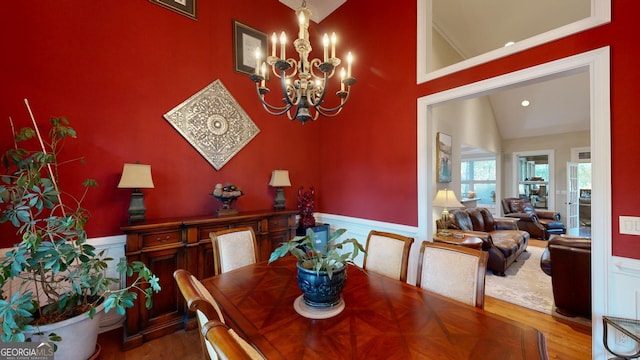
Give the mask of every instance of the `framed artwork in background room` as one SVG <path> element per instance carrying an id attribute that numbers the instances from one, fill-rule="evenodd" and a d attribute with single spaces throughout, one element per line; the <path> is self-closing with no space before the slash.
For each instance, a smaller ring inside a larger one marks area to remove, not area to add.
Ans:
<path id="1" fill-rule="evenodd" d="M 440 132 L 437 135 L 437 164 L 438 182 L 442 183 L 446 183 L 451 182 L 452 171 L 451 167 L 452 163 L 452 140 L 451 136 Z"/>
<path id="2" fill-rule="evenodd" d="M 266 33 L 264 33 L 237 21 L 233 19 L 233 43 L 234 65 L 234 71 L 248 75 L 256 73 L 256 67 L 259 72 L 261 67 L 256 58 L 256 48 L 260 49 L 261 58 L 265 60 L 268 55 L 268 41 Z M 265 64 L 266 70 L 264 76 L 267 81 L 269 78 L 269 66 Z"/>
<path id="3" fill-rule="evenodd" d="M 151 2 L 169 9 L 178 13 L 184 15 L 193 19 L 197 21 L 197 0 L 148 0 Z"/>

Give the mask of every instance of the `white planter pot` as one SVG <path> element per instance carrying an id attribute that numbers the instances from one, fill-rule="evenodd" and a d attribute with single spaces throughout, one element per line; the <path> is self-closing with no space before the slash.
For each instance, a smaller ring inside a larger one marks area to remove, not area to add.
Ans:
<path id="1" fill-rule="evenodd" d="M 27 335 L 27 337 L 31 337 L 33 342 L 41 342 L 48 341 L 48 334 L 54 333 L 62 337 L 62 341 L 56 343 L 58 348 L 54 355 L 54 359 L 75 360 L 84 360 L 89 359 L 96 349 L 97 338 L 100 324 L 100 320 L 104 314 L 104 307 L 102 304 L 96 308 L 96 313 L 93 319 L 90 319 L 87 312 L 72 318 L 59 322 L 37 327 L 37 332 L 44 335 Z"/>

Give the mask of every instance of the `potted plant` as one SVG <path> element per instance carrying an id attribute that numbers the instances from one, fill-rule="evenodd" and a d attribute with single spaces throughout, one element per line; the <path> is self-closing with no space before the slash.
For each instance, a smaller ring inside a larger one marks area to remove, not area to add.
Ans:
<path id="1" fill-rule="evenodd" d="M 354 260 L 361 252 L 366 255 L 364 247 L 354 238 L 336 241 L 347 229 L 338 229 L 330 235 L 325 249 L 316 249 L 313 229 L 308 229 L 305 236 L 296 236 L 291 240 L 282 244 L 273 251 L 269 259 L 269 263 L 290 254 L 297 258 L 298 273 L 297 278 L 298 284 L 302 291 L 304 303 L 315 308 L 333 307 L 340 303 L 342 290 L 346 281 L 346 269 L 348 264 L 355 265 Z M 347 243 L 353 246 L 353 251 L 341 251 Z"/>
<path id="2" fill-rule="evenodd" d="M 0 178 L 0 224 L 9 223 L 16 227 L 21 241 L 12 248 L 0 263 L 0 316 L 2 320 L 2 342 L 43 341 L 42 336 L 51 341 L 55 341 L 56 358 L 67 359 L 77 358 L 87 359 L 95 352 L 99 322 L 93 318 L 104 308 L 105 313 L 113 309 L 123 316 L 127 307 L 131 307 L 139 293 L 144 294 L 147 308 L 152 307 L 152 294 L 160 290 L 158 279 L 142 262 L 127 263 L 125 258 L 119 260 L 116 268 L 119 273 L 134 278 L 126 288 L 113 289 L 120 279 L 105 276 L 105 272 L 111 259 L 88 243 L 85 227 L 90 213 L 81 206 L 89 188 L 98 184 L 93 180 L 85 180 L 82 196 L 77 198 L 59 189 L 58 172 L 61 166 L 69 161 L 60 161 L 59 155 L 67 138 L 76 138 L 76 133 L 65 118 L 51 118 L 52 127 L 46 140 L 41 136 L 35 121 L 32 117 L 34 127 L 21 129 L 15 133 L 14 147 L 6 151 L 0 158 L 7 172 Z M 80 345 L 70 344 L 75 338 L 84 335 L 85 330 L 72 330 L 69 339 L 59 334 L 65 330 L 49 329 L 50 324 L 66 324 L 74 317 L 82 319 L 92 319 L 95 334 L 91 335 L 87 350 L 79 350 Z M 39 140 L 41 151 L 26 150 L 18 146 L 21 142 Z"/>

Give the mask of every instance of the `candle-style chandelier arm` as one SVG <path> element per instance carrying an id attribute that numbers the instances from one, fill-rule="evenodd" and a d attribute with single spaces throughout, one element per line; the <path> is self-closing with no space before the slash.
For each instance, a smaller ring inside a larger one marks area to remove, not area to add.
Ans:
<path id="1" fill-rule="evenodd" d="M 256 50 L 256 65 L 255 74 L 250 75 L 251 80 L 255 82 L 257 94 L 264 109 L 271 115 L 282 115 L 286 113 L 290 120 L 296 119 L 304 123 L 310 120 L 315 120 L 320 115 L 327 117 L 332 117 L 340 113 L 350 96 L 351 85 L 355 84 L 355 78 L 351 77 L 352 56 L 349 51 L 347 58 L 347 70 L 340 68 L 340 90 L 335 93 L 340 100 L 339 104 L 333 107 L 323 106 L 329 86 L 329 79 L 333 78 L 337 68 L 341 63 L 340 58 L 336 57 L 336 49 L 337 37 L 334 32 L 331 37 L 325 34 L 322 41 L 324 54 L 323 58 L 311 58 L 312 47 L 309 38 L 309 20 L 312 15 L 304 0 L 302 5 L 296 12 L 299 24 L 298 36 L 293 42 L 293 46 L 300 60 L 285 57 L 286 52 L 287 38 L 284 32 L 280 33 L 278 50 L 278 36 L 274 32 L 271 37 L 271 55 L 267 56 L 265 62 L 261 62 L 262 57 L 259 49 Z M 271 91 L 265 84 L 267 65 L 271 67 L 271 71 L 279 80 L 282 93 L 282 106 L 276 106 L 268 103 L 264 96 Z"/>
<path id="2" fill-rule="evenodd" d="M 264 95 L 269 92 L 269 88 L 261 87 L 258 80 L 256 83 L 256 92 L 264 109 L 271 115 L 277 116 L 285 114 L 288 110 L 294 106 L 291 102 L 285 102 L 285 106 L 275 106 L 270 104 L 264 99 Z"/>
<path id="3" fill-rule="evenodd" d="M 348 101 L 350 92 L 347 92 L 346 96 L 345 97 L 341 99 L 340 104 L 332 108 L 326 108 L 321 106 L 317 106 L 315 110 L 325 117 L 333 117 L 339 114 L 347 102 Z"/>

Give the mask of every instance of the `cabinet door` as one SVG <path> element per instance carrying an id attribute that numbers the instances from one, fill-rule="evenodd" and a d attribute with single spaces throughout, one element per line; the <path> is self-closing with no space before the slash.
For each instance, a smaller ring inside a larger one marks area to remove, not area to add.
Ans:
<path id="1" fill-rule="evenodd" d="M 182 328 L 185 314 L 184 300 L 173 278 L 173 272 L 177 269 L 186 267 L 185 251 L 183 247 L 177 247 L 153 251 L 143 252 L 139 258 L 159 279 L 161 291 L 154 294 L 152 309 L 146 309 L 144 296 L 138 295 L 136 307 L 130 309 L 127 313 L 127 333 L 137 337 L 142 335 L 142 339 L 132 340 L 134 342 L 144 342 L 176 331 Z M 140 330 L 153 327 L 157 330 L 140 334 Z M 125 345 L 130 340 L 125 335 Z"/>

